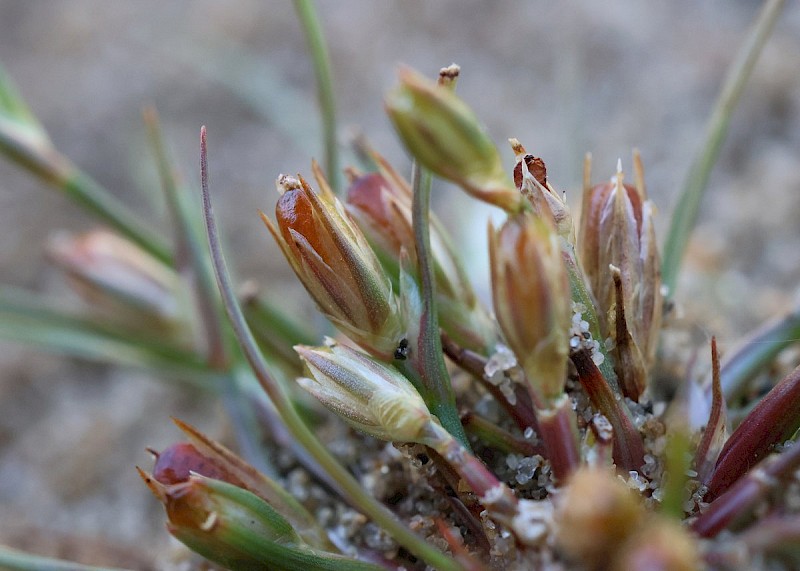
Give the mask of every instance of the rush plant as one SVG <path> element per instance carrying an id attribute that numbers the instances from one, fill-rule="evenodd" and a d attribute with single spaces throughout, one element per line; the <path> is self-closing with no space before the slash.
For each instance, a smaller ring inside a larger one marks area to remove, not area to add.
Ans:
<path id="1" fill-rule="evenodd" d="M 760 340 L 720 359 L 712 339 L 712 370 L 706 381 L 688 379 L 670 400 L 656 395 L 651 381 L 665 365 L 659 348 L 674 305 L 677 272 L 707 178 L 738 96 L 782 3 L 767 3 L 729 76 L 709 128 L 708 142 L 690 173 L 662 254 L 656 240 L 654 206 L 648 197 L 641 157 L 634 151 L 631 175 L 618 163 L 603 182 L 594 182 L 591 158 L 586 158 L 580 214 L 573 212 L 542 160 L 511 138 L 514 165 L 507 165 L 468 104 L 456 94 L 459 66 L 444 67 L 436 80 L 404 67 L 384 102 L 388 116 L 414 162 L 408 179 L 365 142 L 359 148 L 368 166 L 347 168 L 345 189 L 339 189 L 335 136 L 330 136 L 325 168 L 312 161 L 311 176 L 280 174 L 274 213 L 260 215 L 301 284 L 335 330 L 311 331 L 253 295 L 239 296 L 225 263 L 213 212 L 206 128 L 200 134 L 201 197 L 182 186 L 166 153 L 154 110 L 144 115 L 178 238 L 170 247 L 58 151 L 6 77 L 0 76 L 0 149 L 7 157 L 75 199 L 110 228 L 54 242 L 51 258 L 92 306 L 82 314 L 67 313 L 25 292 L 0 289 L 0 334 L 73 355 L 143 367 L 156 374 L 176 376 L 217 395 L 229 390 L 228 409 L 249 449 L 247 461 L 191 425 L 175 420 L 185 440 L 153 453 L 155 465 L 138 473 L 166 512 L 168 531 L 190 549 L 225 569 L 347 570 L 352 569 L 670 569 L 796 568 L 800 563 L 800 447 L 795 443 L 800 422 L 800 367 L 761 396 L 743 397 L 745 385 L 800 329 L 796 312 L 758 332 Z M 505 219 L 487 230 L 492 292 L 491 308 L 480 302 L 465 272 L 466 257 L 428 207 L 435 177 L 453 182 L 471 196 L 503 210 Z M 335 126 L 324 47 L 309 4 L 300 1 L 299 12 L 310 33 L 327 122 Z M 12 569 L 89 569 L 0 548 L 0 567 Z M 283 447 L 310 482 L 299 498 L 287 485 L 288 467 L 272 458 Z M 359 450 L 348 466 L 333 452 L 344 444 Z M 269 431 L 269 447 L 259 441 Z"/>

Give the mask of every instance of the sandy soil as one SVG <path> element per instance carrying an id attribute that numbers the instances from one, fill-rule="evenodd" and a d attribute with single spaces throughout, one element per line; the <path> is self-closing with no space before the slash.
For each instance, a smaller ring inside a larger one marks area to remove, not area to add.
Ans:
<path id="1" fill-rule="evenodd" d="M 402 61 L 430 74 L 453 60 L 463 66 L 459 93 L 474 106 L 499 144 L 512 135 L 547 161 L 550 179 L 576 200 L 584 151 L 594 153 L 596 179 L 610 176 L 619 156 L 627 166 L 632 146 L 642 150 L 650 194 L 661 208 L 659 229 L 663 231 L 722 77 L 760 2 L 694 2 L 686 0 L 647 6 L 639 2 L 481 2 L 477 0 L 360 2 L 321 2 L 320 12 L 331 47 L 343 138 L 351 127 L 361 129 L 400 166 L 408 163 L 382 112 L 382 94 L 393 84 L 396 65 Z M 273 181 L 279 172 L 307 172 L 311 156 L 321 156 L 313 79 L 291 3 L 273 0 L 107 3 L 99 0 L 0 2 L 0 59 L 62 151 L 137 210 L 163 222 L 164 212 L 139 116 L 143 104 L 158 105 L 174 154 L 189 181 L 197 181 L 197 134 L 201 123 L 209 127 L 212 180 L 229 252 L 239 275 L 267 282 L 271 297 L 306 313 L 289 274 L 258 220 L 256 208 L 273 208 Z M 177 414 L 213 434 L 224 425 L 219 405 L 137 373 L 57 358 L 4 341 L 0 345 L 0 542 L 102 563 L 145 569 L 166 543 L 160 508 L 138 481 L 132 466 L 149 463 L 144 446 L 164 447 L 178 436 L 167 417 Z M 723 350 L 747 329 L 791 305 L 800 273 L 800 167 L 800 6 L 790 2 L 756 70 L 712 178 L 679 296 L 686 315 L 704 319 L 701 332 L 718 334 Z M 45 241 L 54 231 L 87 229 L 93 222 L 65 200 L 4 161 L 0 166 L 0 281 L 62 296 L 64 285 L 42 258 Z M 481 258 L 484 222 L 463 197 L 442 186 L 441 215 L 462 236 L 471 257 Z"/>

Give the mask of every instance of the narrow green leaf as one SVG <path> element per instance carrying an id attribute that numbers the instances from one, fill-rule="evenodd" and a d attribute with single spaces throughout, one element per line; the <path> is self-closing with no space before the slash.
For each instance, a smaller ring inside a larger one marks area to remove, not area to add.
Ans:
<path id="1" fill-rule="evenodd" d="M 415 162 L 413 169 L 413 181 L 412 224 L 414 231 L 422 307 L 419 319 L 418 338 L 410 340 L 413 347 L 411 354 L 411 365 L 417 372 L 425 389 L 421 393 L 431 410 L 439 419 L 442 424 L 467 450 L 471 449 L 459 417 L 450 377 L 445 364 L 441 340 L 435 294 L 434 262 L 430 240 L 430 194 L 432 182 L 431 173 Z"/>
<path id="2" fill-rule="evenodd" d="M 222 314 L 218 293 L 213 282 L 213 272 L 210 265 L 207 245 L 204 238 L 199 205 L 191 194 L 179 182 L 177 172 L 168 155 L 163 139 L 157 114 L 154 108 L 149 108 L 143 113 L 150 141 L 157 163 L 159 172 L 174 226 L 176 230 L 176 266 L 180 274 L 185 277 L 188 272 L 188 284 L 195 290 L 196 300 L 206 337 L 209 364 L 213 369 L 222 370 L 229 359 L 225 341 L 227 327 Z"/>
<path id="3" fill-rule="evenodd" d="M 748 382 L 764 369 L 774 360 L 778 353 L 788 346 L 797 342 L 800 337 L 800 305 L 785 315 L 771 320 L 748 335 L 729 351 L 722 363 L 720 372 L 722 387 L 727 401 L 730 405 L 738 398 L 745 389 Z"/>
<path id="4" fill-rule="evenodd" d="M 323 126 L 323 134 L 325 154 L 325 173 L 334 191 L 338 194 L 341 188 L 341 176 L 340 172 L 336 122 L 336 109 L 330 60 L 323 32 L 316 11 L 313 0 L 294 0 L 295 8 L 306 37 L 316 79 Z"/>
<path id="5" fill-rule="evenodd" d="M 197 355 L 184 349 L 172 346 L 162 340 L 137 336 L 127 331 L 119 330 L 89 318 L 72 315 L 56 307 L 48 301 L 27 292 L 3 286 L 0 290 L 0 337 L 14 341 L 35 345 L 60 354 L 92 360 L 151 370 L 160 375 L 166 375 L 208 390 L 216 378 Z"/>
<path id="6" fill-rule="evenodd" d="M 35 555 L 0 545 L 0 569 L 8 571 L 126 571 L 119 568 L 100 567 L 80 564 L 68 561 Z"/>
<path id="7" fill-rule="evenodd" d="M 672 218 L 665 245 L 662 266 L 662 282 L 667 288 L 667 297 L 674 297 L 680 266 L 687 247 L 690 235 L 695 225 L 703 195 L 707 187 L 709 177 L 726 136 L 731 117 L 736 108 L 758 58 L 784 4 L 784 0 L 767 0 L 730 67 L 722 89 L 715 103 L 713 112 L 707 125 L 705 140 L 692 163 Z"/>

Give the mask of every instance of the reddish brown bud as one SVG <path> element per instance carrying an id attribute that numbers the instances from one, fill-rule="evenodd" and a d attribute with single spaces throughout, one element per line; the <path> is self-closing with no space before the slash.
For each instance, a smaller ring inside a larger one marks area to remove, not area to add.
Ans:
<path id="1" fill-rule="evenodd" d="M 657 337 L 660 326 L 662 301 L 659 258 L 656 246 L 652 204 L 644 198 L 644 190 L 623 184 L 623 175 L 619 164 L 617 174 L 610 182 L 585 189 L 581 222 L 579 248 L 580 261 L 598 306 L 598 315 L 604 335 L 611 338 L 615 345 L 613 352 L 623 392 L 636 400 L 646 386 L 647 371 L 654 358 Z"/>
<path id="2" fill-rule="evenodd" d="M 276 206 L 277 227 L 262 213 L 262 218 L 297 275 L 322 312 L 344 333 L 367 350 L 380 357 L 391 359 L 398 342 L 402 336 L 401 320 L 390 282 L 364 236 L 329 189 L 324 179 L 317 173 L 322 193 L 317 196 L 303 178 L 281 175 L 276 183 L 281 196 Z"/>
<path id="3" fill-rule="evenodd" d="M 411 267 L 416 267 L 415 239 L 412 224 L 412 194 L 410 186 L 382 157 L 373 151 L 372 156 L 381 171 L 354 177 L 348 190 L 346 207 L 374 246 L 385 265 L 398 271 L 401 250 L 405 250 Z M 478 351 L 493 350 L 496 343 L 496 333 L 494 324 L 487 311 L 480 303 L 465 272 L 458 252 L 440 221 L 431 213 L 430 241 L 434 260 L 434 275 L 436 282 L 436 292 L 441 326 L 460 346 Z"/>

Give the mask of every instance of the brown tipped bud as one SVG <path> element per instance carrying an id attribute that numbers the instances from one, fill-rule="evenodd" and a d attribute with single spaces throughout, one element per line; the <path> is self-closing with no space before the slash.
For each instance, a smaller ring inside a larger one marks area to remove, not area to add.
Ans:
<path id="1" fill-rule="evenodd" d="M 152 476 L 156 481 L 166 486 L 170 486 L 188 482 L 192 473 L 228 483 L 251 492 L 266 502 L 279 513 L 287 519 L 303 540 L 313 547 L 324 549 L 334 549 L 325 532 L 319 526 L 312 515 L 290 494 L 283 489 L 279 484 L 263 474 L 223 446 L 191 426 L 176 419 L 175 422 L 188 438 L 189 442 L 175 443 L 159 453 L 155 453 L 156 459 Z"/>
<path id="2" fill-rule="evenodd" d="M 421 164 L 436 174 L 457 184 L 474 197 L 512 212 L 518 211 L 522 203 L 520 195 L 509 179 L 498 152 L 488 135 L 481 126 L 473 111 L 448 87 L 441 86 L 410 69 L 404 67 L 400 72 L 400 85 L 387 95 L 386 102 L 387 112 L 406 147 Z"/>
<path id="3" fill-rule="evenodd" d="M 276 546 L 287 548 L 304 544 L 292 528 L 288 521 L 261 499 L 250 492 L 229 483 L 193 474 L 184 481 L 173 484 L 164 484 L 140 470 L 140 475 L 153 493 L 164 505 L 168 519 L 168 530 L 178 539 L 205 557 L 229 568 L 265 568 L 274 550 L 283 551 Z M 279 562 L 272 561 L 273 566 Z"/>
<path id="4" fill-rule="evenodd" d="M 411 189 L 406 185 L 393 184 L 382 173 L 370 173 L 354 177 L 348 189 L 346 202 L 348 212 L 354 217 L 378 251 L 396 261 L 399 257 L 400 249 L 404 247 L 413 253 L 414 236 L 411 221 Z"/>
<path id="5" fill-rule="evenodd" d="M 505 337 L 531 383 L 530 389 L 538 406 L 542 407 L 558 398 L 562 393 L 566 378 L 571 318 L 571 300 L 567 273 L 562 257 L 559 238 L 548 220 L 536 217 L 533 213 L 527 212 L 510 217 L 498 231 L 490 228 L 489 241 L 493 296 L 496 316 Z"/>
<path id="6" fill-rule="evenodd" d="M 176 327 L 181 321 L 182 308 L 177 293 L 179 285 L 177 274 L 135 244 L 107 230 L 95 230 L 79 235 L 58 234 L 48 245 L 48 255 L 66 274 L 76 292 L 96 310 L 134 327 L 145 328 L 155 324 Z"/>
<path id="7" fill-rule="evenodd" d="M 645 387 L 647 371 L 653 360 L 660 326 L 662 301 L 659 257 L 656 245 L 653 223 L 654 210 L 651 203 L 643 199 L 643 192 L 623 183 L 623 173 L 619 169 L 617 175 L 610 182 L 585 189 L 579 244 L 580 261 L 598 305 L 598 312 L 604 334 L 613 340 L 615 347 L 613 351 L 623 391 L 636 400 Z"/>
<path id="8" fill-rule="evenodd" d="M 381 157 L 376 156 L 381 172 L 356 176 L 352 181 L 347 193 L 347 209 L 368 237 L 386 266 L 399 271 L 400 252 L 404 248 L 408 255 L 410 267 L 416 267 L 415 239 L 412 224 L 412 196 L 410 187 Z M 434 262 L 434 275 L 436 282 L 436 292 L 441 326 L 460 346 L 474 350 L 493 349 L 496 342 L 496 335 L 494 325 L 486 310 L 479 302 L 463 268 L 461 260 L 441 222 L 432 213 L 431 218 L 430 238 Z"/>
<path id="9" fill-rule="evenodd" d="M 319 400 L 326 407 L 356 429 L 383 440 L 398 442 L 416 442 L 425 435 L 433 419 L 421 396 L 409 381 L 393 367 L 381 363 L 359 352 L 342 345 L 333 345 L 329 347 L 310 347 L 296 346 L 296 350 L 306 365 L 311 377 L 298 379 L 299 384 Z"/>
<path id="10" fill-rule="evenodd" d="M 555 224 L 559 234 L 570 242 L 574 243 L 574 228 L 570 210 L 563 197 L 557 193 L 547 181 L 546 165 L 542 159 L 527 153 L 525 149 L 517 139 L 510 139 L 509 141 L 516 156 L 517 163 L 514 169 L 514 181 L 516 186 L 529 201 L 537 215 L 550 217 Z"/>
<path id="11" fill-rule="evenodd" d="M 595 468 L 582 468 L 573 474 L 557 501 L 556 519 L 559 523 L 557 540 L 562 549 L 571 557 L 593 569 L 605 569 L 615 553 L 626 540 L 637 531 L 644 517 L 645 511 L 639 500 L 629 488 L 609 471 Z"/>
<path id="12" fill-rule="evenodd" d="M 354 341 L 377 356 L 390 359 L 402 335 L 401 319 L 389 280 L 363 234 L 346 213 L 341 203 L 329 192 L 323 178 L 319 180 L 323 193 L 317 196 L 303 178 L 281 175 L 276 183 L 281 196 L 276 206 L 277 228 L 262 213 L 262 218 L 297 275 L 322 312 L 344 333 Z"/>

